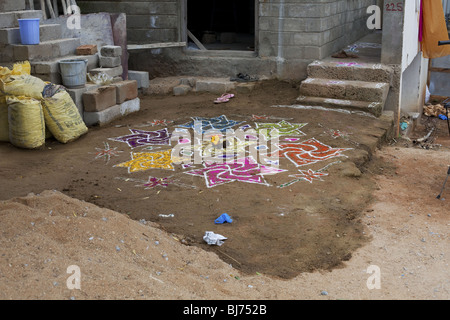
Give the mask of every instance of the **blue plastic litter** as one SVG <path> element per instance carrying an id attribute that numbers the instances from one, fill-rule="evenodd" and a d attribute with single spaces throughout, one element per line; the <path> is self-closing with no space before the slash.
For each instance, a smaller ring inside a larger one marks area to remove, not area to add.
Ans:
<path id="1" fill-rule="evenodd" d="M 403 129 L 403 131 L 407 129 L 408 127 L 408 123 L 404 122 L 401 122 L 400 125 L 402 131 Z"/>
<path id="2" fill-rule="evenodd" d="M 448 120 L 448 119 L 445 115 L 441 114 L 439 115 L 439 119 L 444 120 Z"/>
<path id="3" fill-rule="evenodd" d="M 228 214 L 224 213 L 215 220 L 215 224 L 221 224 L 226 223 L 224 222 L 231 223 L 233 221 Z"/>

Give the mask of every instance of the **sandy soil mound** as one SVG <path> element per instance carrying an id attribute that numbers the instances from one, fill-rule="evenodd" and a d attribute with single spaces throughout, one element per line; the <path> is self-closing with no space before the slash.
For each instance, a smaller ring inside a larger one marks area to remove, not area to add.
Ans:
<path id="1" fill-rule="evenodd" d="M 0 267 L 0 299 L 446 299 L 450 298 L 450 281 L 448 277 L 448 228 L 449 224 L 448 200 L 436 200 L 446 173 L 436 174 L 444 161 L 449 160 L 449 153 L 414 149 L 388 148 L 379 152 L 380 160 L 393 163 L 399 169 L 391 175 L 377 176 L 376 201 L 361 219 L 373 241 L 357 251 L 344 267 L 328 272 L 303 273 L 292 280 L 281 280 L 259 274 L 243 275 L 224 262 L 215 254 L 196 247 L 183 245 L 178 237 L 159 229 L 156 224 L 145 221 L 135 221 L 125 215 L 68 197 L 57 191 L 45 191 L 38 195 L 33 194 L 0 202 L 0 224 L 2 256 Z M 369 265 L 378 265 L 381 271 L 381 288 L 370 290 L 367 286 Z M 68 289 L 67 280 L 73 280 L 73 274 L 66 271 L 70 265 L 79 266 L 81 289 Z M 370 170 L 382 169 L 382 162 L 375 161 Z M 411 165 L 422 170 L 413 171 Z"/>

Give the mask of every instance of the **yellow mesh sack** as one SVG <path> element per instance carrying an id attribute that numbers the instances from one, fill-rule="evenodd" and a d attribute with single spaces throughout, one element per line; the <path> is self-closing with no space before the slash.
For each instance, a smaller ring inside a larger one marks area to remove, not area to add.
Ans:
<path id="1" fill-rule="evenodd" d="M 26 61 L 22 62 L 14 63 L 13 68 L 11 71 L 8 67 L 4 67 L 0 66 L 0 78 L 6 78 L 7 76 L 14 75 L 21 75 L 25 74 L 26 75 L 30 75 L 31 73 L 31 65 L 29 61 Z"/>
<path id="2" fill-rule="evenodd" d="M 7 77 L 11 75 L 11 71 L 8 67 L 4 67 L 0 66 L 0 79 L 2 79 Z"/>
<path id="3" fill-rule="evenodd" d="M 20 62 L 16 63 L 13 65 L 13 69 L 11 72 L 12 75 L 30 75 L 31 73 L 31 66 L 29 61 L 23 61 L 25 62 Z"/>
<path id="4" fill-rule="evenodd" d="M 0 141 L 4 141 L 9 142 L 9 135 L 8 116 L 8 107 L 6 101 L 6 97 L 1 95 L 0 96 Z"/>
<path id="5" fill-rule="evenodd" d="M 0 92 L 5 95 L 18 96 L 24 96 L 33 98 L 38 100 L 42 99 L 42 92 L 46 84 L 44 81 L 36 77 L 29 75 L 24 74 L 20 75 L 11 75 L 7 77 L 0 80 Z"/>
<path id="6" fill-rule="evenodd" d="M 30 149 L 41 147 L 45 142 L 45 125 L 43 113 L 40 101 L 32 98 L 21 96 L 7 96 L 6 100 L 8 107 L 9 139 L 12 144 L 18 147 Z"/>
<path id="7" fill-rule="evenodd" d="M 68 92 L 64 90 L 57 91 L 57 93 L 50 97 L 46 97 L 42 99 L 42 105 L 44 114 L 45 122 L 49 130 L 58 141 L 62 143 L 68 143 L 78 138 L 87 132 L 88 130 L 76 106 Z"/>

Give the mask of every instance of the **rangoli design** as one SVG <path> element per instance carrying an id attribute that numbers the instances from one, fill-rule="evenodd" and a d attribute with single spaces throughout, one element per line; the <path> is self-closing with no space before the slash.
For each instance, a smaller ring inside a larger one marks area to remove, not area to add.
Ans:
<path id="1" fill-rule="evenodd" d="M 322 161 L 337 157 L 346 156 L 341 153 L 348 150 L 351 150 L 351 148 L 334 148 L 324 144 L 314 138 L 313 138 L 300 143 L 287 143 L 275 144 L 279 149 L 271 156 L 277 155 L 281 158 L 286 158 L 288 159 L 297 166 L 303 166 L 313 164 Z"/>
<path id="2" fill-rule="evenodd" d="M 167 178 L 160 178 L 149 176 L 148 181 L 142 185 L 146 188 L 144 189 L 152 189 L 159 186 L 162 187 L 167 187 L 172 181 Z"/>
<path id="3" fill-rule="evenodd" d="M 172 156 L 171 158 L 172 149 L 162 151 L 150 153 L 142 152 L 131 152 L 132 160 L 122 163 L 114 166 L 119 167 L 128 167 L 128 172 L 131 173 L 139 171 L 144 171 L 152 168 L 161 169 L 174 170 Z"/>
<path id="4" fill-rule="evenodd" d="M 281 188 L 289 186 L 297 182 L 302 181 L 307 181 L 312 184 L 313 180 L 316 180 L 323 181 L 320 177 L 327 176 L 329 175 L 327 173 L 323 173 L 319 171 L 314 171 L 310 169 L 308 170 L 299 170 L 299 174 L 290 175 L 289 177 L 291 177 L 295 178 L 295 179 L 279 186 L 279 188 Z"/>
<path id="5" fill-rule="evenodd" d="M 117 149 L 117 147 L 111 148 L 109 144 L 110 143 L 104 142 L 104 148 L 95 148 L 97 152 L 94 154 L 96 154 L 95 159 L 99 159 L 102 158 L 104 159 L 106 164 L 109 162 L 112 156 L 118 156 L 119 153 L 124 152 L 122 151 L 115 150 Z"/>
<path id="6" fill-rule="evenodd" d="M 219 164 L 208 162 L 204 162 L 204 168 L 185 172 L 186 174 L 204 177 L 207 187 L 210 188 L 232 182 L 238 181 L 248 183 L 252 183 L 269 186 L 269 184 L 264 180 L 264 175 L 270 175 L 285 171 L 281 169 L 267 167 L 259 164 L 251 157 L 244 157 L 246 158 L 241 158 L 232 163 L 223 164 Z"/>
<path id="7" fill-rule="evenodd" d="M 159 126 L 159 125 L 163 126 L 167 126 L 175 121 L 172 120 L 168 120 L 164 119 L 165 120 L 155 120 L 151 122 L 151 125 L 154 126 Z"/>
<path id="8" fill-rule="evenodd" d="M 232 139 L 226 140 L 226 146 L 227 147 L 223 148 L 221 143 L 219 147 L 214 146 L 211 141 L 202 141 L 197 139 L 197 143 L 192 145 L 180 146 L 180 154 L 183 156 L 191 156 L 194 152 L 198 152 L 201 158 L 209 158 L 216 157 L 222 159 L 233 158 L 239 155 L 243 156 L 246 152 L 247 147 L 251 146 L 257 143 L 257 141 L 243 141 L 236 139 Z"/>
<path id="9" fill-rule="evenodd" d="M 109 138 L 110 140 L 122 142 L 126 143 L 132 148 L 151 145 L 170 145 L 170 139 L 171 135 L 166 128 L 161 130 L 153 131 L 147 131 L 134 129 L 130 129 L 132 134 L 127 135 L 114 138 Z"/>
<path id="10" fill-rule="evenodd" d="M 262 134 L 266 141 L 268 141 L 276 137 L 283 136 L 305 136 L 306 134 L 299 130 L 308 124 L 306 123 L 299 124 L 295 123 L 293 124 L 287 121 L 283 120 L 277 123 L 256 123 L 256 131 L 260 134 Z"/>
<path id="11" fill-rule="evenodd" d="M 184 128 L 190 128 L 194 129 L 197 133 L 204 133 L 209 130 L 213 130 L 217 131 L 224 132 L 229 129 L 231 129 L 235 126 L 243 123 L 243 121 L 230 120 L 224 115 L 218 117 L 212 118 L 192 117 L 193 121 L 178 126 Z M 196 121 L 200 124 L 197 128 L 196 126 Z"/>
<path id="12" fill-rule="evenodd" d="M 328 130 L 324 132 L 326 133 L 332 137 L 332 138 L 336 139 L 340 137 L 347 140 L 349 137 L 350 133 L 343 131 L 331 129 L 328 129 Z"/>
<path id="13" fill-rule="evenodd" d="M 253 114 L 250 119 L 254 121 L 259 120 L 265 120 L 269 119 L 269 116 L 263 115 L 255 115 Z"/>

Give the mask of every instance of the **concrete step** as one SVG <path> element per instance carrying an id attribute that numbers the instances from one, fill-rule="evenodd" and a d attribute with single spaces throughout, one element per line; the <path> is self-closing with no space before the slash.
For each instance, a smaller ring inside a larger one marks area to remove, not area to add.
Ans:
<path id="1" fill-rule="evenodd" d="M 342 80 L 361 81 L 387 83 L 391 83 L 393 71 L 389 66 L 373 63 L 366 63 L 358 62 L 356 58 L 354 61 L 316 61 L 309 65 L 307 70 L 308 72 L 308 76 L 312 78 L 335 79 Z"/>
<path id="2" fill-rule="evenodd" d="M 2 0 L 0 3 L 0 12 L 14 11 L 23 10 L 27 7 L 26 6 L 25 0 Z"/>
<path id="3" fill-rule="evenodd" d="M 303 96 L 299 96 L 296 101 L 300 104 L 310 106 L 321 106 L 327 108 L 343 109 L 352 110 L 357 110 L 373 114 L 375 116 L 379 118 L 382 114 L 384 106 L 384 102 L 375 102 L 361 101 L 351 100 L 335 99 L 319 97 Z"/>
<path id="4" fill-rule="evenodd" d="M 0 12 L 0 29 L 4 28 L 8 28 L 19 27 L 18 19 L 35 18 L 40 18 L 42 22 L 43 16 L 43 12 L 40 10 L 22 10 L 20 11 Z"/>
<path id="5" fill-rule="evenodd" d="M 31 66 L 31 74 L 45 81 L 51 82 L 55 84 L 62 84 L 62 80 L 60 72 L 59 63 L 60 60 L 73 59 L 88 59 L 87 70 L 89 72 L 98 67 L 98 60 L 99 62 L 98 54 L 93 55 L 85 55 L 81 56 L 75 55 L 70 55 L 64 56 L 49 60 L 36 60 L 30 62 Z"/>
<path id="6" fill-rule="evenodd" d="M 343 80 L 334 80 L 318 78 L 308 78 L 301 83 L 300 90 L 300 95 L 307 96 L 347 100 L 365 101 L 374 102 L 384 102 L 389 91 L 390 83 L 383 83 L 359 81 Z"/>
<path id="7" fill-rule="evenodd" d="M 60 39 L 48 41 L 44 41 L 37 45 L 23 45 L 19 44 L 15 45 L 11 45 L 13 48 L 13 52 L 14 60 L 17 61 L 29 60 L 30 61 L 46 61 L 51 60 L 55 58 L 75 54 L 77 47 L 81 45 L 81 42 L 79 38 L 67 38 L 65 39 Z"/>
<path id="8" fill-rule="evenodd" d="M 41 61 L 37 60 L 31 62 L 31 73 L 42 74 L 47 74 L 52 73 L 59 72 L 59 61 L 61 60 L 80 59 L 78 60 L 84 59 L 88 59 L 87 70 L 89 71 L 93 69 L 98 67 L 98 60 L 99 62 L 98 54 L 93 55 L 85 55 L 81 56 L 77 55 L 70 55 L 64 56 L 49 60 L 45 60 Z"/>
<path id="9" fill-rule="evenodd" d="M 40 26 L 40 42 L 43 42 L 53 40 L 61 39 L 62 33 L 61 25 L 57 24 L 44 24 Z M 6 28 L 0 29 L 0 44 L 21 44 L 21 40 L 20 31 L 19 27 L 12 28 Z"/>

